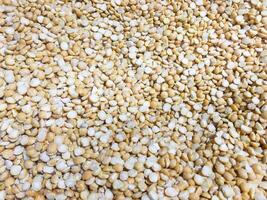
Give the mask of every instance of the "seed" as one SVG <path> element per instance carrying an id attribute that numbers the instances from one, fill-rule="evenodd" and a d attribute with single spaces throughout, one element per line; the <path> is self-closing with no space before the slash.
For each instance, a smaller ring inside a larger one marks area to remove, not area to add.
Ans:
<path id="1" fill-rule="evenodd" d="M 47 150 L 48 154 L 52 155 L 56 154 L 57 150 L 57 144 L 55 143 L 50 143 L 47 148 Z"/>
<path id="2" fill-rule="evenodd" d="M 8 34 L 13 35 L 15 31 L 13 27 L 7 27 L 5 30 L 6 33 Z"/>
<path id="3" fill-rule="evenodd" d="M 22 169 L 23 168 L 19 165 L 13 165 L 10 170 L 11 175 L 15 176 L 19 175 Z"/>
<path id="4" fill-rule="evenodd" d="M 19 94 L 24 95 L 26 94 L 28 89 L 28 85 L 24 82 L 18 82 L 17 85 L 17 90 Z"/>
<path id="5" fill-rule="evenodd" d="M 193 174 L 192 175 L 192 171 L 190 167 L 185 167 L 183 170 L 183 177 L 186 179 L 188 179 L 192 178 Z"/>
<path id="6" fill-rule="evenodd" d="M 61 42 L 60 44 L 60 48 L 65 51 L 67 51 L 69 47 L 68 43 L 66 42 Z"/>
<path id="7" fill-rule="evenodd" d="M 246 133 L 248 133 L 252 132 L 252 129 L 250 127 L 243 125 L 241 125 L 241 130 Z"/>
<path id="8" fill-rule="evenodd" d="M 1 190 L 0 193 L 0 199 L 5 199 L 6 198 L 6 194 L 5 190 Z"/>
<path id="9" fill-rule="evenodd" d="M 205 180 L 204 177 L 197 174 L 194 176 L 194 180 L 196 184 L 201 185 L 203 184 Z"/>
<path id="10" fill-rule="evenodd" d="M 20 122 L 25 122 L 26 120 L 26 114 L 21 112 L 22 113 L 18 113 L 17 116 L 17 120 Z"/>
<path id="11" fill-rule="evenodd" d="M 11 83 L 15 82 L 15 77 L 13 71 L 9 70 L 8 70 L 6 71 L 5 72 L 5 80 L 7 83 Z"/>
<path id="12" fill-rule="evenodd" d="M 75 111 L 69 111 L 67 115 L 68 118 L 73 119 L 77 117 L 77 112 Z"/>
<path id="13" fill-rule="evenodd" d="M 262 168 L 260 164 L 253 164 L 252 167 L 254 172 L 258 174 L 263 174 Z"/>
<path id="14" fill-rule="evenodd" d="M 36 87 L 40 85 L 41 81 L 37 78 L 33 78 L 30 82 L 30 86 L 32 87 Z"/>
<path id="15" fill-rule="evenodd" d="M 0 111 L 5 111 L 7 108 L 7 104 L 3 103 L 1 103 L 0 106 Z"/>
<path id="16" fill-rule="evenodd" d="M 83 174 L 82 178 L 83 180 L 87 180 L 91 178 L 92 176 L 92 172 L 90 171 L 85 171 Z"/>
<path id="17" fill-rule="evenodd" d="M 215 166 L 216 172 L 218 172 L 220 174 L 224 174 L 225 170 L 225 166 L 219 162 L 216 162 Z"/>
<path id="18" fill-rule="evenodd" d="M 170 187 L 169 187 L 165 189 L 165 194 L 170 197 L 174 197 L 178 195 L 178 192 L 174 189 L 176 188 Z"/>
<path id="19" fill-rule="evenodd" d="M 241 168 L 237 170 L 237 172 L 239 176 L 240 177 L 244 179 L 247 179 L 248 177 L 246 170 L 242 168 Z"/>
<path id="20" fill-rule="evenodd" d="M 92 95 L 91 94 L 89 98 L 91 102 L 95 103 L 99 101 L 99 97 L 97 95 L 93 94 Z"/>
<path id="21" fill-rule="evenodd" d="M 127 115 L 125 114 L 121 114 L 120 116 L 119 114 L 119 119 L 122 121 L 126 121 L 127 119 Z"/>
<path id="22" fill-rule="evenodd" d="M 149 180 L 154 183 L 156 183 L 158 180 L 158 175 L 157 174 L 152 172 L 152 173 L 149 174 Z"/>
<path id="23" fill-rule="evenodd" d="M 232 187 L 228 185 L 224 185 L 223 187 L 222 185 L 222 190 L 224 195 L 229 198 L 233 197 L 235 194 L 232 188 L 230 188 Z"/>
<path id="24" fill-rule="evenodd" d="M 101 40 L 102 38 L 102 34 L 97 32 L 97 33 L 94 34 L 94 39 L 97 40 Z"/>
<path id="25" fill-rule="evenodd" d="M 209 177 L 213 175 L 213 172 L 211 167 L 209 166 L 204 166 L 202 169 L 202 174 L 205 176 Z"/>
<path id="26" fill-rule="evenodd" d="M 106 111 L 100 111 L 98 114 L 99 119 L 104 121 L 107 117 L 106 113 L 104 112 Z"/>
<path id="27" fill-rule="evenodd" d="M 249 192 L 249 187 L 247 183 L 243 182 L 242 184 L 241 182 L 240 188 L 242 191 L 246 193 Z"/>

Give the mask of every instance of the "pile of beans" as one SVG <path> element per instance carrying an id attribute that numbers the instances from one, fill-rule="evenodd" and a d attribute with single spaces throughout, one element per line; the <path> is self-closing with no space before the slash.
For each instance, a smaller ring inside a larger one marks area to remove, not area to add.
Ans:
<path id="1" fill-rule="evenodd" d="M 88 0 L 0 0 L 0 200 L 77 200 L 138 200 L 196 200 L 200 199 L 223 200 L 266 200 L 267 190 L 267 49 L 267 0 L 259 0 Z"/>

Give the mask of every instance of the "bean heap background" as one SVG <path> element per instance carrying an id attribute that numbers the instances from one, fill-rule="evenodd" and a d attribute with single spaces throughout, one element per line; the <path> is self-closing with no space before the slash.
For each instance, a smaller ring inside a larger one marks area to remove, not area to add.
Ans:
<path id="1" fill-rule="evenodd" d="M 0 0 L 0 200 L 11 200 L 15 199 L 36 200 L 52 199 L 123 200 L 138 199 L 145 200 L 190 199 L 235 200 L 248 199 L 265 200 L 267 188 L 266 172 L 267 168 L 266 132 L 267 118 L 267 51 L 266 47 L 267 31 L 267 2 L 259 0 L 216 0 L 212 1 L 198 0 L 194 1 L 166 0 L 113 0 L 109 1 L 95 0 L 90 1 L 26 0 Z"/>

